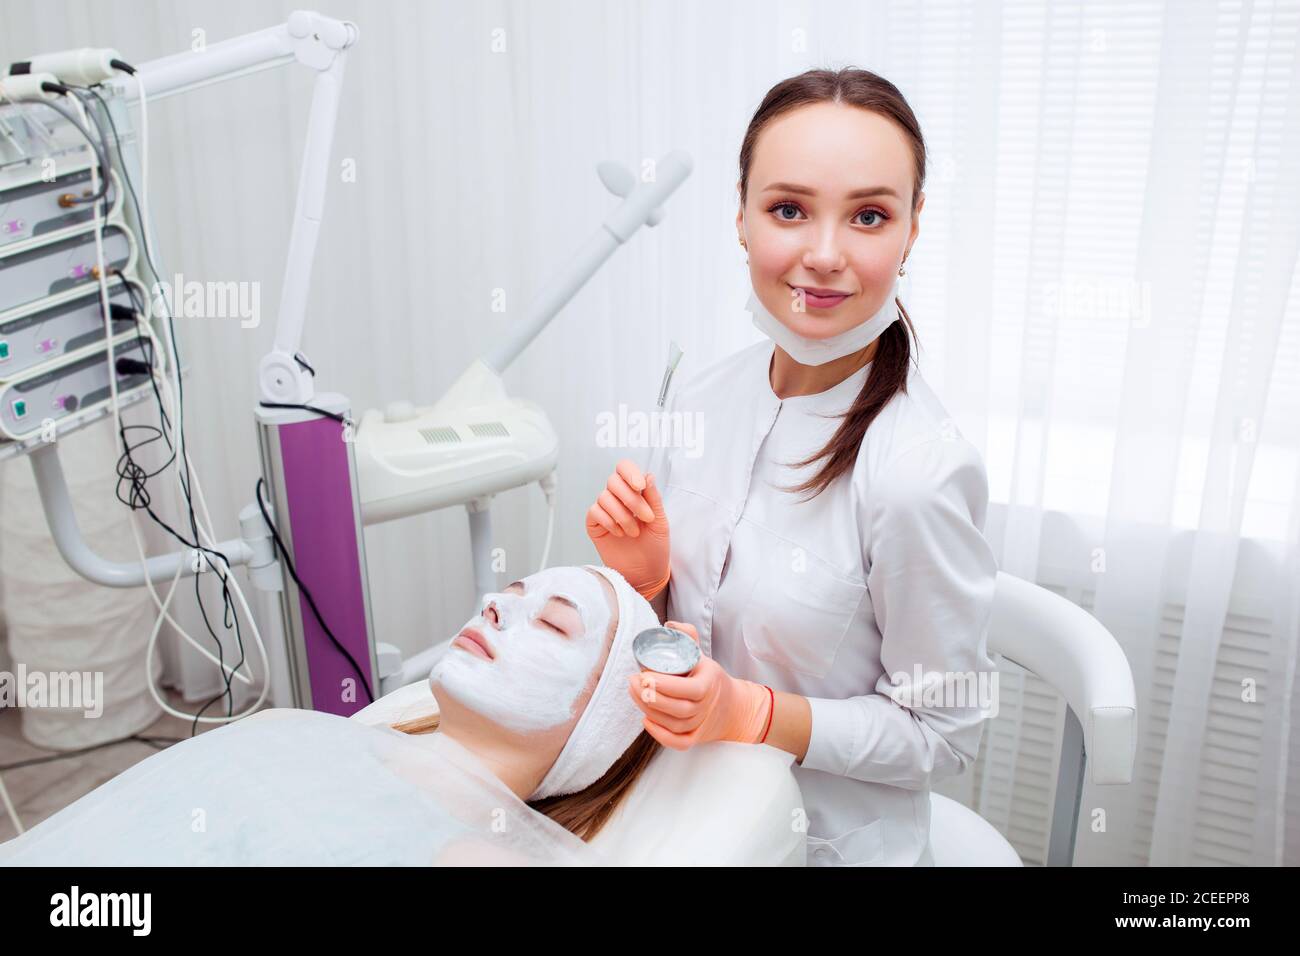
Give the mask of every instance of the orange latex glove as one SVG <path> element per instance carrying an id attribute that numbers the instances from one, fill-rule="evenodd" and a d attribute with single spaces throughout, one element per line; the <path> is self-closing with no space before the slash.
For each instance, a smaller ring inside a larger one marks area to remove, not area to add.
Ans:
<path id="1" fill-rule="evenodd" d="M 587 513 L 586 530 L 604 564 L 615 569 L 647 600 L 652 600 L 668 583 L 670 575 L 669 558 L 669 526 L 661 497 L 652 475 L 644 475 L 631 459 L 621 459 L 605 487 Z"/>
<path id="2" fill-rule="evenodd" d="M 645 716 L 642 727 L 664 747 L 683 750 L 703 742 L 725 740 L 747 743 L 762 743 L 770 727 L 774 695 L 767 686 L 732 677 L 714 660 L 705 656 L 687 676 L 673 676 L 646 670 L 629 677 L 629 692 Z M 692 625 L 665 621 L 666 626 L 685 632 L 698 642 L 698 634 Z"/>

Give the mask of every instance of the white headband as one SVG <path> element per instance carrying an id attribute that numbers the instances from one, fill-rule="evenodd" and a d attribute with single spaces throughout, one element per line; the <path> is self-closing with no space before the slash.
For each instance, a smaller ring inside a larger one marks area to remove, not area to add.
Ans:
<path id="1" fill-rule="evenodd" d="M 611 582 L 617 597 L 618 625 L 606 662 L 594 691 L 563 749 L 529 801 L 580 791 L 600 779 L 633 743 L 643 728 L 643 713 L 628 694 L 627 678 L 641 670 L 632 653 L 633 638 L 641 631 L 659 624 L 656 614 L 647 601 L 613 568 L 585 565 Z"/>

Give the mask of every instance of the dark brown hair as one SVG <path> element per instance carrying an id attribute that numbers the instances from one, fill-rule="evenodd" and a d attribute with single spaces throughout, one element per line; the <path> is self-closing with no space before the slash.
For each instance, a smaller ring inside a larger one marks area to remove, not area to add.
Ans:
<path id="1" fill-rule="evenodd" d="M 648 732 L 642 730 L 632 744 L 599 779 L 582 790 L 575 793 L 554 796 L 527 802 L 530 807 L 548 817 L 584 840 L 590 841 L 607 822 L 661 746 Z"/>
<path id="2" fill-rule="evenodd" d="M 526 802 L 528 806 L 548 817 L 585 841 L 591 840 L 608 821 L 661 746 L 643 729 L 632 744 L 599 779 L 580 791 Z M 389 725 L 400 732 L 416 735 L 435 732 L 441 715 L 431 712 L 414 718 Z"/>
<path id="3" fill-rule="evenodd" d="M 893 121 L 910 140 L 914 161 L 913 216 L 916 212 L 925 177 L 926 149 L 918 121 L 898 88 L 873 72 L 846 67 L 840 70 L 814 69 L 782 81 L 769 90 L 749 123 L 740 151 L 740 203 L 745 206 L 749 173 L 757 140 L 763 128 L 778 116 L 800 107 L 821 102 L 842 103 L 875 112 Z M 903 321 L 891 324 L 879 337 L 868 378 L 831 439 L 821 450 L 790 467 L 803 467 L 821 459 L 827 459 L 816 475 L 786 491 L 808 494 L 806 500 L 816 496 L 842 474 L 852 469 L 868 426 L 895 395 L 905 390 L 915 330 L 901 300 L 894 299 Z"/>

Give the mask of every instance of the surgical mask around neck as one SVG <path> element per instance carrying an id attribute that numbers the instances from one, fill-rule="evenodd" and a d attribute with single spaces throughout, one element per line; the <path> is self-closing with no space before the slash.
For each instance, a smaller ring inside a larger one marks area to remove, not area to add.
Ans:
<path id="1" fill-rule="evenodd" d="M 490 660 L 452 644 L 434 666 L 429 680 L 467 708 L 504 727 L 520 733 L 538 732 L 558 727 L 573 716 L 573 707 L 602 657 L 612 612 L 599 577 L 580 567 L 558 567 L 544 570 L 524 579 L 525 593 L 504 592 L 485 595 L 479 614 L 465 625 L 485 636 L 495 657 Z M 553 597 L 565 597 L 578 607 L 582 633 L 565 635 L 550 626 L 564 620 L 547 607 Z M 489 604 L 494 606 L 498 620 L 494 625 L 486 616 Z"/>
<path id="2" fill-rule="evenodd" d="M 882 334 L 899 316 L 897 302 L 898 283 L 896 279 L 884 303 L 876 313 L 861 323 L 836 335 L 820 340 L 797 334 L 770 312 L 752 290 L 745 308 L 752 313 L 754 325 L 799 364 L 811 366 L 821 365 L 863 349 Z"/>

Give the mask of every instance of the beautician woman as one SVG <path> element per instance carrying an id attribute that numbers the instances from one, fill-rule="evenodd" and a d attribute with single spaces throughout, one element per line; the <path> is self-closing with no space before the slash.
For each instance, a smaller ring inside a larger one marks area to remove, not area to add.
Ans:
<path id="1" fill-rule="evenodd" d="M 935 780 L 967 770 L 978 754 L 985 697 L 969 692 L 993 670 L 985 642 L 998 567 L 982 531 L 988 500 L 985 465 L 912 364 L 911 321 L 897 297 L 897 279 L 918 236 L 926 151 L 917 120 L 897 87 L 871 72 L 811 70 L 780 83 L 767 94 L 748 127 L 740 152 L 738 234 L 748 255 L 754 323 L 771 339 L 733 354 L 677 388 L 668 409 L 702 422 L 701 450 L 669 449 L 661 475 L 644 474 L 623 459 L 587 515 L 587 531 L 604 562 L 620 571 L 666 617 L 695 636 L 707 657 L 685 678 L 642 673 L 628 684 L 654 738 L 677 750 L 715 739 L 767 744 L 791 753 L 805 803 L 810 865 L 929 865 L 929 789 Z"/>

